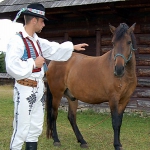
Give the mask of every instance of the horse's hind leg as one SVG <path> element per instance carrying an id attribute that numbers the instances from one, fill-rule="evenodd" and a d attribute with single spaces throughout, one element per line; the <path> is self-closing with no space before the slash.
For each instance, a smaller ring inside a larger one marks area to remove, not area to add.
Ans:
<path id="1" fill-rule="evenodd" d="M 47 109 L 46 108 L 47 112 L 47 135 L 48 139 L 50 137 L 52 137 L 54 141 L 53 145 L 54 143 L 54 146 L 59 146 L 61 145 L 60 141 L 58 137 L 56 125 L 56 122 L 58 113 L 58 109 L 60 102 L 62 96 L 61 93 L 57 94 L 58 93 L 54 94 L 56 92 L 53 92 L 53 96 L 49 88 L 49 86 L 47 86 L 47 105 L 46 103 Z"/>
<path id="2" fill-rule="evenodd" d="M 53 120 L 52 125 L 52 137 L 54 141 L 54 144 L 53 142 L 54 146 L 61 146 L 60 139 L 59 141 L 57 130 L 56 122 L 58 114 L 58 109 L 60 102 L 61 98 L 57 98 L 53 97 L 53 105 L 52 103 L 53 107 L 53 108 L 52 112 L 53 110 L 52 116 Z"/>
<path id="3" fill-rule="evenodd" d="M 86 142 L 83 138 L 82 134 L 80 132 L 76 123 L 76 113 L 78 105 L 78 100 L 72 101 L 68 99 L 70 98 L 67 98 L 69 103 L 68 117 L 68 121 L 69 120 L 73 130 L 76 136 L 78 142 L 82 143 L 80 144 L 81 148 L 88 148 L 88 146 Z"/>

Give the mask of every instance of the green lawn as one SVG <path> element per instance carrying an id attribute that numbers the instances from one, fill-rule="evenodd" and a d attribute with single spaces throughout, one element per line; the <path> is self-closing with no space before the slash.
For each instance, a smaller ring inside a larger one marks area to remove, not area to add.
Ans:
<path id="1" fill-rule="evenodd" d="M 90 111 L 78 112 L 77 115 L 77 122 L 80 130 L 83 135 L 85 140 L 87 141 L 89 146 L 89 150 L 113 150 L 113 133 L 111 123 L 111 119 L 109 114 L 98 114 L 94 112 L 89 110 Z M 150 117 L 140 117 L 140 115 L 132 113 L 134 114 L 125 114 L 124 117 L 122 126 L 121 131 L 121 142 L 123 146 L 124 150 L 150 150 Z M 52 139 L 46 139 L 46 122 L 44 123 L 44 127 L 43 132 L 39 139 L 38 150 L 81 150 L 80 146 L 76 139 L 68 120 L 67 119 L 67 113 L 60 110 L 58 115 L 57 124 L 59 137 L 61 141 L 62 146 L 58 148 L 53 146 L 53 142 Z M 9 145 L 10 139 L 12 132 L 13 110 L 12 90 L 12 86 L 0 86 L 0 143 L 0 150 L 9 150 Z"/>

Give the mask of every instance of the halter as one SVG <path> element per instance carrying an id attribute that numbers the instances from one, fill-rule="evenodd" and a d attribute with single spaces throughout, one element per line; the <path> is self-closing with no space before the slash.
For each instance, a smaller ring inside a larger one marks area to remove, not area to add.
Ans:
<path id="1" fill-rule="evenodd" d="M 119 56 L 123 58 L 125 62 L 125 65 L 129 62 L 132 57 L 132 51 L 134 51 L 138 49 L 134 49 L 132 45 L 132 43 L 130 46 L 131 50 L 130 54 L 127 60 L 125 57 L 125 56 L 119 53 L 116 54 L 114 58 L 115 61 L 118 56 Z"/>

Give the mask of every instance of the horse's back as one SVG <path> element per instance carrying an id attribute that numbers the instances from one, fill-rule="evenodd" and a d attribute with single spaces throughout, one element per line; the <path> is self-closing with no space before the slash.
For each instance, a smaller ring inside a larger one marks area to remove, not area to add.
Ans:
<path id="1" fill-rule="evenodd" d="M 69 60 L 67 61 L 51 61 L 48 66 L 48 74 L 52 74 L 51 73 L 52 70 L 53 74 L 55 74 L 57 69 L 57 75 L 59 71 L 60 72 L 61 72 L 62 75 L 62 72 L 68 73 L 66 72 L 71 70 L 69 69 L 73 69 L 71 68 L 78 70 L 77 68 L 80 68 L 81 65 L 83 65 L 83 67 L 89 64 L 93 61 L 94 61 L 96 57 L 92 56 L 90 56 L 78 53 L 73 53 Z"/>

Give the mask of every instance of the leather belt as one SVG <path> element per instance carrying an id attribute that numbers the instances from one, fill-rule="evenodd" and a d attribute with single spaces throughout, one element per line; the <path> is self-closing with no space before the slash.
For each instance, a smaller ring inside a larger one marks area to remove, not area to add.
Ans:
<path id="1" fill-rule="evenodd" d="M 17 84 L 18 83 L 25 86 L 33 87 L 37 87 L 37 81 L 29 79 L 20 79 L 22 80 L 17 80 Z"/>

